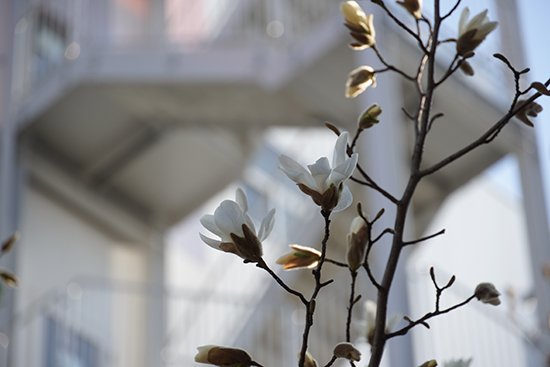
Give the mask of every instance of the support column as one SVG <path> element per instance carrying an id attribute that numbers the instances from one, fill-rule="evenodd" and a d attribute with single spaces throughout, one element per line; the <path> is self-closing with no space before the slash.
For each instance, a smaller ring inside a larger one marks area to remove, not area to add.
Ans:
<path id="1" fill-rule="evenodd" d="M 0 2 L 0 239 L 4 240 L 17 229 L 18 219 L 18 212 L 17 207 L 19 190 L 17 184 L 18 179 L 16 157 L 16 128 L 12 119 L 11 102 L 11 82 L 14 18 L 14 1 L 8 0 Z M 0 301 L 0 365 L 5 366 L 11 365 L 10 360 L 10 344 L 13 334 L 14 304 L 15 306 L 14 291 L 3 286 Z M 16 273 L 16 261 L 17 245 L 12 251 L 0 259 L 0 267 Z"/>
<path id="2" fill-rule="evenodd" d="M 550 264 L 550 240 L 548 203 L 544 186 L 543 168 L 540 160 L 538 148 L 543 149 L 537 143 L 536 134 L 544 133 L 543 122 L 539 117 L 535 129 L 521 129 L 521 143 L 520 148 L 516 155 L 518 162 L 522 187 L 522 192 L 533 281 L 533 293 L 537 300 L 537 324 L 541 331 L 540 339 L 536 342 L 548 355 L 550 346 L 550 279 L 545 278 L 543 274 L 543 268 L 546 264 Z M 519 0 L 501 0 L 498 7 L 502 28 L 501 34 L 503 47 L 506 55 L 518 69 L 530 66 L 535 70 L 526 76 L 533 78 L 537 72 L 541 72 L 544 79 L 547 75 L 546 60 L 537 51 L 529 50 L 536 58 L 528 61 L 525 43 L 527 39 L 525 35 L 529 36 L 533 31 L 524 25 L 534 22 L 529 13 L 534 11 L 544 15 L 542 1 L 535 2 L 533 9 L 519 9 Z M 532 353 L 527 349 L 528 360 L 525 362 L 533 366 L 547 366 L 546 358 L 550 356 L 543 353 Z M 547 98 L 541 98 L 541 103 L 545 102 Z M 524 15 L 523 21 L 517 14 Z M 531 343 L 525 348 L 532 348 Z M 544 110 L 542 117 L 548 112 Z M 535 19 L 534 24 L 538 24 Z"/>
<path id="3" fill-rule="evenodd" d="M 541 167 L 534 134 L 530 130 L 521 135 L 521 148 L 517 156 L 521 178 L 523 201 L 528 239 L 533 280 L 533 292 L 537 300 L 537 324 L 542 332 L 538 342 L 544 351 L 550 347 L 550 279 L 543 277 L 543 266 L 550 264 L 550 237 L 548 211 L 545 204 L 545 194 Z M 547 366 L 545 358 L 538 353 L 529 353 L 531 366 Z"/>
<path id="4" fill-rule="evenodd" d="M 360 113 L 374 103 L 378 103 L 383 110 L 380 123 L 367 131 L 363 132 L 363 137 L 359 145 L 360 161 L 374 180 L 381 186 L 396 197 L 400 197 L 407 183 L 410 170 L 409 165 L 410 155 L 407 149 L 408 145 L 404 117 L 400 109 L 403 104 L 403 92 L 400 82 L 400 78 L 393 73 L 388 72 L 379 76 L 377 87 L 364 93 L 357 98 L 361 109 Z M 394 314 L 409 314 L 409 302 L 406 275 L 407 251 L 403 251 L 391 290 L 388 311 L 389 318 Z M 401 367 L 410 366 L 413 359 L 412 338 L 409 336 L 392 339 L 387 345 L 388 349 L 384 353 L 383 365 L 388 365 L 388 358 L 392 367 Z M 385 213 L 378 223 L 377 230 L 382 230 L 387 227 L 393 227 L 396 213 L 396 206 L 374 190 L 368 189 L 366 198 L 364 202 L 371 218 L 382 208 L 386 209 Z M 373 258 L 374 272 L 380 282 L 389 255 L 391 244 L 391 236 L 387 236 L 377 244 Z M 377 44 L 385 55 L 392 54 L 388 50 L 398 49 L 398 40 L 388 35 L 384 36 L 384 32 L 376 32 L 383 35 L 377 38 Z M 372 59 L 368 52 L 355 53 L 357 65 L 372 65 Z M 406 230 L 414 228 L 413 218 L 410 214 Z"/>
<path id="5" fill-rule="evenodd" d="M 165 246 L 163 236 L 157 233 L 150 241 L 150 245 L 147 264 L 149 277 L 147 282 L 150 286 L 147 305 L 147 331 L 145 337 L 148 346 L 146 360 L 148 361 L 147 366 L 162 366 L 166 364 L 164 360 L 167 337 L 166 328 L 166 303 L 165 266 Z"/>

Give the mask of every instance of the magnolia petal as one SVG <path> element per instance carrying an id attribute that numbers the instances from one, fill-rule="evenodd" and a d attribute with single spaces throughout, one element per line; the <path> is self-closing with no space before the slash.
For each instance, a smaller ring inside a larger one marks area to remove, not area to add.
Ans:
<path id="1" fill-rule="evenodd" d="M 351 176 L 356 167 L 358 158 L 358 154 L 354 153 L 351 157 L 337 167 L 334 167 L 327 181 L 327 186 L 331 184 L 337 186 Z"/>
<path id="2" fill-rule="evenodd" d="M 331 172 L 331 168 L 328 159 L 325 157 L 321 157 L 313 164 L 308 166 L 312 176 L 315 181 L 315 186 L 311 188 L 315 189 L 320 193 L 322 193 L 329 187 L 325 184 Z"/>
<path id="3" fill-rule="evenodd" d="M 462 12 L 460 16 L 459 25 L 459 36 L 463 34 L 465 31 L 466 27 L 466 23 L 470 15 L 470 11 L 468 7 L 465 7 Z"/>
<path id="4" fill-rule="evenodd" d="M 291 158 L 285 155 L 281 155 L 279 158 L 279 167 L 290 179 L 298 184 L 302 184 L 310 187 L 315 188 L 315 181 L 309 172 L 301 165 Z"/>
<path id="5" fill-rule="evenodd" d="M 248 211 L 248 205 L 247 198 L 244 192 L 241 188 L 237 188 L 235 197 L 236 201 L 239 205 L 244 213 Z"/>
<path id="6" fill-rule="evenodd" d="M 498 22 L 494 21 L 492 22 L 487 22 L 482 25 L 479 27 L 475 38 L 478 39 L 483 39 L 498 26 Z"/>
<path id="7" fill-rule="evenodd" d="M 218 228 L 225 233 L 228 234 L 232 233 L 242 237 L 243 236 L 242 225 L 245 221 L 244 215 L 240 207 L 236 202 L 229 200 L 224 200 L 215 211 L 214 216 L 215 222 Z"/>
<path id="8" fill-rule="evenodd" d="M 476 29 L 480 27 L 487 19 L 487 15 L 488 11 L 486 8 L 485 10 L 481 12 L 472 18 L 468 23 L 466 27 L 467 30 Z"/>
<path id="9" fill-rule="evenodd" d="M 249 213 L 244 213 L 244 222 L 255 234 L 256 232 L 255 226 L 251 218 L 248 214 Z"/>
<path id="10" fill-rule="evenodd" d="M 265 217 L 263 218 L 258 235 L 259 240 L 262 241 L 266 239 L 268 237 L 272 230 L 274 225 L 274 221 L 275 209 L 271 209 Z"/>
<path id="11" fill-rule="evenodd" d="M 225 234 L 219 229 L 215 222 L 215 220 L 214 215 L 206 214 L 208 215 L 204 215 L 200 218 L 200 222 L 207 230 L 216 235 L 223 238 Z"/>
<path id="12" fill-rule="evenodd" d="M 332 166 L 335 167 L 343 163 L 347 157 L 347 154 L 348 132 L 342 132 L 336 141 L 333 153 Z"/>
<path id="13" fill-rule="evenodd" d="M 201 233 L 199 233 L 199 235 L 202 241 L 206 243 L 209 246 L 217 250 L 220 250 L 220 247 L 221 241 L 217 240 L 215 240 L 206 236 Z"/>
<path id="14" fill-rule="evenodd" d="M 353 202 L 353 197 L 351 192 L 347 185 L 344 185 L 341 193 L 340 194 L 338 204 L 334 207 L 333 212 L 338 212 L 343 210 L 349 207 Z"/>
<path id="15" fill-rule="evenodd" d="M 329 163 L 328 158 L 324 157 L 320 157 L 314 164 L 308 166 L 312 176 L 326 175 L 330 174 L 331 170 L 330 164 Z"/>

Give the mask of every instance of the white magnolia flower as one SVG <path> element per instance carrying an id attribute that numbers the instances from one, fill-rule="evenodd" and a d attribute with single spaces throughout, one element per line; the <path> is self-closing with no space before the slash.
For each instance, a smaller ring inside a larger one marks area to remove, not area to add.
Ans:
<path id="1" fill-rule="evenodd" d="M 306 169 L 294 160 L 287 156 L 283 155 L 279 158 L 280 168 L 290 179 L 294 181 L 303 192 L 311 197 L 316 204 L 326 211 L 340 211 L 350 206 L 352 202 L 352 195 L 349 189 L 344 183 L 352 174 L 357 164 L 358 157 L 357 153 L 353 153 L 350 158 L 347 155 L 347 150 L 348 132 L 343 132 L 338 138 L 335 144 L 331 168 L 327 157 L 320 158 Z"/>
<path id="2" fill-rule="evenodd" d="M 465 359 L 453 360 L 447 361 L 443 363 L 443 367 L 469 367 L 473 359 L 474 358 L 469 358 L 471 359 Z"/>
<path id="3" fill-rule="evenodd" d="M 470 52 L 471 52 L 485 40 L 486 36 L 496 28 L 498 24 L 496 21 L 490 22 L 487 16 L 488 10 L 486 9 L 469 20 L 470 12 L 468 7 L 465 7 L 461 14 L 459 22 L 459 34 L 456 46 L 458 54 L 465 55 Z"/>
<path id="4" fill-rule="evenodd" d="M 213 239 L 202 234 L 200 234 L 201 239 L 208 245 L 218 250 L 235 254 L 250 262 L 258 262 L 263 254 L 261 242 L 266 239 L 271 232 L 274 224 L 274 219 L 275 209 L 272 209 L 264 218 L 261 223 L 260 229 L 257 233 L 254 224 L 247 212 L 248 210 L 248 204 L 246 196 L 240 188 L 236 192 L 236 201 L 228 200 L 224 200 L 215 211 L 213 215 L 204 215 L 200 220 L 201 224 L 208 230 L 219 237 L 219 240 Z"/>

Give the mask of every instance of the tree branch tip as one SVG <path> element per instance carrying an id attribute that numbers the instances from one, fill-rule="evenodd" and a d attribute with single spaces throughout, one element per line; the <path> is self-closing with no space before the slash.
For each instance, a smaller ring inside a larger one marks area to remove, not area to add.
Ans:
<path id="1" fill-rule="evenodd" d="M 331 123 L 327 121 L 326 123 L 325 121 L 325 127 L 326 127 L 333 132 L 338 136 L 340 136 L 341 132 L 340 131 L 336 126 Z"/>

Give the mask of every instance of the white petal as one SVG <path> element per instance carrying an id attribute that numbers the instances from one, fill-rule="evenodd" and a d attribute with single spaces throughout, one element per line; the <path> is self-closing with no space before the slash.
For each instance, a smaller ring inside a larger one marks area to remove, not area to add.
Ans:
<path id="1" fill-rule="evenodd" d="M 347 208 L 351 205 L 353 201 L 353 197 L 351 192 L 347 186 L 348 185 L 344 185 L 341 193 L 340 194 L 339 200 L 337 205 L 336 206 L 333 210 L 333 212 L 338 212 L 343 210 Z"/>
<path id="2" fill-rule="evenodd" d="M 465 32 L 466 24 L 468 19 L 470 15 L 470 12 L 468 7 L 465 7 L 462 12 L 460 17 L 459 24 L 459 36 L 463 35 Z"/>
<path id="3" fill-rule="evenodd" d="M 473 29 L 477 29 L 485 22 L 487 18 L 487 14 L 488 10 L 486 8 L 484 11 L 478 14 L 471 19 L 466 27 L 466 31 L 472 30 Z"/>
<path id="4" fill-rule="evenodd" d="M 221 241 L 215 240 L 206 236 L 201 233 L 199 233 L 199 235 L 202 241 L 204 242 L 209 246 L 217 250 L 219 250 L 221 251 L 219 247 L 221 243 Z"/>
<path id="5" fill-rule="evenodd" d="M 313 164 L 308 166 L 311 173 L 312 177 L 315 181 L 315 187 L 311 187 L 320 192 L 324 192 L 327 188 L 326 181 L 329 176 L 331 172 L 331 168 L 327 157 L 321 157 Z"/>
<path id="6" fill-rule="evenodd" d="M 215 222 L 217 226 L 224 234 L 228 235 L 231 233 L 235 234 L 239 236 L 243 236 L 242 225 L 246 222 L 242 211 L 240 207 L 236 202 L 228 200 L 224 200 L 220 205 L 215 211 L 214 216 Z"/>
<path id="7" fill-rule="evenodd" d="M 271 209 L 269 213 L 266 215 L 262 221 L 258 235 L 258 238 L 262 241 L 268 237 L 272 230 L 274 225 L 274 219 L 275 209 Z"/>
<path id="8" fill-rule="evenodd" d="M 250 216 L 246 213 L 244 213 L 244 222 L 252 231 L 252 232 L 256 233 L 256 230 L 253 222 Z"/>
<path id="9" fill-rule="evenodd" d="M 478 39 L 483 39 L 498 26 L 498 22 L 494 21 L 496 22 L 487 22 L 483 24 L 483 25 L 479 27 L 475 38 Z"/>
<path id="10" fill-rule="evenodd" d="M 315 182 L 313 178 L 309 172 L 305 168 L 295 161 L 289 157 L 285 155 L 281 155 L 279 158 L 279 167 L 290 179 L 299 184 L 303 184 L 311 188 L 315 188 Z"/>
<path id="11" fill-rule="evenodd" d="M 214 215 L 206 214 L 208 215 L 203 215 L 200 219 L 200 223 L 209 231 L 219 236 L 223 236 L 223 232 L 219 229 L 215 223 Z"/>
<path id="12" fill-rule="evenodd" d="M 248 204 L 246 195 L 242 189 L 241 188 L 237 188 L 235 197 L 236 201 L 239 205 L 244 213 L 248 211 Z"/>
<path id="13" fill-rule="evenodd" d="M 347 157 L 348 132 L 344 131 L 340 135 L 337 140 L 334 147 L 332 163 L 332 167 L 335 167 L 343 163 Z"/>
<path id="14" fill-rule="evenodd" d="M 374 329 L 376 317 L 377 308 L 377 304 L 371 300 L 367 300 L 365 306 L 366 314 L 367 330 L 369 331 L 373 329 Z"/>
<path id="15" fill-rule="evenodd" d="M 350 177 L 355 169 L 357 164 L 358 157 L 358 153 L 353 153 L 351 157 L 337 167 L 334 167 L 327 181 L 327 185 L 333 184 L 337 186 L 342 182 Z"/>

